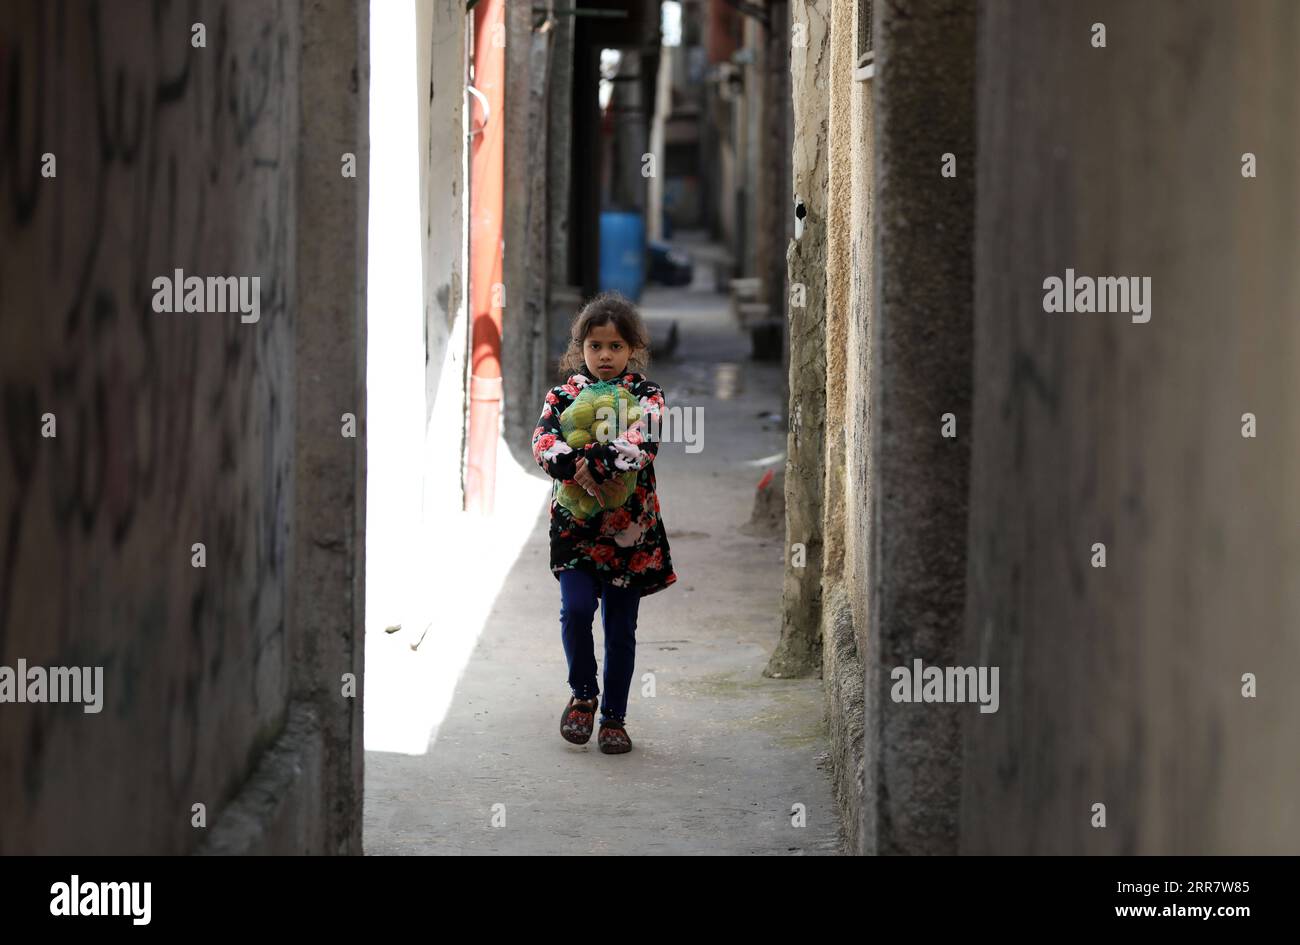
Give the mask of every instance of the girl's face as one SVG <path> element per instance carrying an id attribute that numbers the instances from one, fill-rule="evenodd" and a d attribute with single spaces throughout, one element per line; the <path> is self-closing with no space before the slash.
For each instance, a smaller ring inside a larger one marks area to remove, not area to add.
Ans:
<path id="1" fill-rule="evenodd" d="M 590 374 L 598 380 L 608 380 L 622 374 L 632 353 L 627 343 L 619 334 L 613 324 L 607 324 L 591 327 L 583 342 L 584 359 Z"/>

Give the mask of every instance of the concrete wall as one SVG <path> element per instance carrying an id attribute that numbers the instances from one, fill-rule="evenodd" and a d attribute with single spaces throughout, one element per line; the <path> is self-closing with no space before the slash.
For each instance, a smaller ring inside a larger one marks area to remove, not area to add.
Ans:
<path id="1" fill-rule="evenodd" d="M 1300 853 L 1300 755 L 1293 749 L 1300 712 L 1300 540 L 1299 280 L 1296 166 L 1300 166 L 1300 9 L 1290 3 L 1204 3 L 989 4 L 980 33 L 975 402 L 966 657 L 1001 667 L 1001 708 L 996 714 L 964 713 L 966 740 L 961 849 L 968 853 Z M 1149 323 L 1135 325 L 1125 313 L 1044 313 L 1042 280 L 1069 267 L 1082 275 L 1150 275 L 1153 304 Z M 1258 697 L 1242 698 L 1242 673 L 1257 674 Z M 1093 542 L 1107 544 L 1107 568 L 1091 567 Z M 1242 153 L 1258 157 L 1258 178 L 1242 178 Z M 1091 47 L 1091 24 L 1107 28 L 1106 49 Z M 1246 411 L 1258 417 L 1258 437 L 1240 435 Z M 1106 828 L 1091 826 L 1093 803 L 1106 804 Z"/>
<path id="2" fill-rule="evenodd" d="M 960 715 L 968 706 L 892 702 L 889 672 L 921 658 L 926 665 L 955 665 L 963 624 L 971 384 L 974 194 L 974 0 L 946 3 L 900 0 L 876 6 L 874 303 L 871 360 L 870 482 L 873 503 L 868 540 L 871 606 L 866 654 L 866 748 L 863 848 L 867 853 L 947 853 L 956 850 L 960 775 Z M 963 172 L 953 179 L 940 176 L 942 154 L 952 152 Z M 955 414 L 958 437 L 942 437 L 942 414 Z"/>
<path id="3" fill-rule="evenodd" d="M 807 47 L 794 46 L 795 193 L 812 199 L 803 236 L 790 250 L 790 281 L 809 285 L 810 308 L 792 310 L 788 541 L 825 536 L 819 599 L 806 592 L 812 570 L 788 569 L 785 630 L 773 666 L 820 630 L 833 777 L 851 848 L 863 853 L 1295 853 L 1300 847 L 1300 760 L 1286 748 L 1300 714 L 1297 557 L 1297 355 L 1296 180 L 1300 143 L 1300 75 L 1292 53 L 1300 34 L 1300 12 L 1283 3 L 1216 4 L 983 4 L 918 0 L 876 5 L 874 79 L 846 81 L 851 4 L 793 5 L 794 22 L 809 24 Z M 1085 275 L 1150 275 L 1155 305 L 1150 324 L 1134 324 L 1127 313 L 1045 314 L 1042 280 L 1070 269 Z M 889 672 L 917 658 L 927 665 L 999 667 L 999 711 L 981 714 L 976 705 L 894 703 Z M 1242 698 L 1243 673 L 1256 674 L 1258 698 Z M 1242 177 L 1242 153 L 1255 154 L 1259 176 Z M 1107 544 L 1107 568 L 1093 568 L 1094 541 Z M 1256 415 L 1258 436 L 1241 437 L 1245 412 Z M 1106 48 L 1091 45 L 1097 22 L 1108 27 Z M 955 415 L 956 437 L 942 436 L 943 414 Z M 1095 804 L 1106 804 L 1106 828 L 1094 826 Z M 946 153 L 955 157 L 955 176 L 941 174 Z"/>
<path id="4" fill-rule="evenodd" d="M 339 403 L 303 404 L 305 393 L 329 389 L 365 421 L 355 328 L 361 313 L 354 277 L 364 250 L 365 125 L 357 110 L 366 93 L 364 3 L 199 3 L 183 9 L 142 3 L 61 8 L 31 1 L 0 9 L 0 97 L 12 104 L 0 169 L 0 283 L 4 288 L 0 338 L 3 534 L 0 550 L 0 663 L 104 667 L 104 707 L 97 715 L 66 705 L 0 704 L 0 853 L 185 853 L 205 843 L 224 849 L 332 852 L 359 848 L 359 828 L 352 818 L 360 771 L 348 726 L 359 718 L 359 699 L 341 700 L 338 679 L 356 664 L 348 653 L 361 563 L 351 538 L 358 527 L 356 442 L 339 438 Z M 244 324 L 237 313 L 155 314 L 151 281 L 178 268 L 188 275 L 260 276 L 260 321 Z M 299 319 L 310 283 L 336 267 L 337 299 Z M 290 586 L 322 562 L 331 561 L 316 603 L 294 597 Z M 316 132 L 300 133 L 300 118 L 326 101 L 334 103 Z M 343 149 L 358 153 L 357 180 L 338 174 Z M 337 347 L 321 363 L 317 319 Z M 190 826 L 196 802 L 207 805 L 207 830 Z M 206 26 L 206 48 L 191 47 L 191 23 Z M 55 154 L 57 177 L 41 177 L 41 154 Z M 41 414 L 55 414 L 57 436 L 43 438 Z M 206 545 L 206 568 L 191 566 L 194 542 Z M 300 503 L 327 498 L 307 524 Z M 324 203 L 300 215 L 308 194 Z"/>
<path id="5" fill-rule="evenodd" d="M 863 771 L 864 680 L 852 605 L 854 588 L 849 582 L 845 559 L 852 540 L 849 531 L 866 508 L 849 500 L 847 477 L 847 455 L 866 456 L 867 439 L 853 441 L 851 418 L 865 407 L 867 387 L 863 376 L 850 383 L 850 366 L 856 362 L 849 331 L 867 321 L 866 298 L 854 292 L 854 248 L 864 234 L 853 227 L 855 215 L 860 217 L 867 193 L 852 184 L 870 156 L 861 146 L 861 121 L 855 121 L 855 105 L 863 96 L 864 86 L 853 78 L 856 3 L 852 0 L 837 0 L 831 6 L 830 64 L 827 93 L 829 97 L 826 304 L 826 425 L 822 525 L 824 539 L 822 657 L 834 784 L 842 822 L 848 827 L 846 849 L 858 849 Z M 852 342 L 862 344 L 862 331 L 855 331 Z"/>
<path id="6" fill-rule="evenodd" d="M 417 109 L 419 132 L 424 284 L 426 379 L 425 389 L 426 425 L 430 421 L 443 377 L 456 320 L 464 315 L 466 280 L 464 269 L 466 254 L 465 211 L 465 145 L 464 110 L 466 94 L 465 39 L 467 21 L 463 4 L 454 0 L 416 0 Z M 438 449 L 445 453 L 445 442 Z"/>
<path id="7" fill-rule="evenodd" d="M 509 445 L 528 442 L 536 419 L 535 353 L 539 340 L 534 333 L 541 329 L 536 301 L 529 299 L 531 269 L 545 267 L 547 259 L 543 245 L 529 249 L 530 181 L 545 173 L 545 152 L 533 151 L 530 130 L 534 104 L 529 94 L 532 83 L 531 53 L 533 16 L 530 4 L 505 4 L 503 15 L 506 28 L 504 113 L 492 118 L 504 121 L 503 256 L 502 276 L 506 295 L 501 317 L 500 364 L 504 439 Z M 537 208 L 544 216 L 545 206 Z"/>
<path id="8" fill-rule="evenodd" d="M 875 220 L 871 169 L 875 146 L 871 96 L 875 81 L 855 81 L 850 99 L 850 190 L 854 196 L 849 216 L 849 318 L 845 336 L 844 570 L 841 581 L 849 604 L 848 623 L 853 636 L 846 641 L 842 632 L 836 632 L 836 648 L 849 654 L 839 663 L 853 670 L 836 688 L 846 695 L 840 698 L 840 737 L 833 741 L 833 757 L 844 758 L 836 773 L 840 780 L 841 810 L 848 825 L 850 850 L 862 853 L 862 794 L 865 789 L 865 709 L 866 685 L 862 675 L 871 618 L 871 512 L 874 507 L 870 478 L 871 406 L 871 329 L 874 258 L 872 239 Z"/>
<path id="9" fill-rule="evenodd" d="M 424 454 L 422 463 L 424 521 L 431 528 L 447 512 L 463 508 L 468 371 L 467 284 L 467 156 L 465 120 L 466 38 L 469 20 L 459 0 L 416 0 L 416 83 L 414 109 L 420 126 L 419 164 L 423 274 L 424 346 Z"/>
<path id="10" fill-rule="evenodd" d="M 830 66 L 830 33 L 826 5 L 795 0 L 790 6 L 792 28 L 800 27 L 805 42 L 791 45 L 791 84 L 793 105 L 792 178 L 794 195 L 804 208 L 802 235 L 791 242 L 787 253 L 791 291 L 798 283 L 804 287 L 804 305 L 790 307 L 789 342 L 790 405 L 785 490 L 787 544 L 791 549 L 785 574 L 781 639 L 764 672 L 788 677 L 816 673 L 821 665 L 822 492 L 825 466 L 824 445 L 826 414 L 826 279 L 828 150 L 827 135 L 829 104 L 825 91 Z M 804 546 L 803 563 L 793 561 L 793 545 Z"/>
<path id="11" fill-rule="evenodd" d="M 295 706 L 316 712 L 320 726 L 324 835 L 296 833 L 291 848 L 273 836 L 248 852 L 306 851 L 361 855 L 361 814 L 363 783 L 362 690 L 365 622 L 366 440 L 366 299 L 369 163 L 369 3 L 364 0 L 301 0 L 302 49 L 298 86 L 302 120 L 298 127 L 298 151 L 296 365 L 294 569 L 291 575 L 291 682 Z M 317 795 L 279 793 L 288 817 L 317 803 Z M 333 162 L 346 151 L 357 155 L 357 178 L 342 178 Z M 344 413 L 357 417 L 357 436 L 340 435 Z M 308 755 L 285 773 L 303 771 L 311 778 L 316 759 Z M 272 755 L 259 766 L 260 777 L 284 763 Z M 343 694 L 344 673 L 356 681 L 353 698 Z"/>
<path id="12" fill-rule="evenodd" d="M 849 596 L 857 653 L 865 653 L 868 635 L 870 571 L 870 525 L 873 500 L 870 477 L 870 408 L 872 336 L 871 329 L 874 282 L 874 157 L 873 78 L 854 82 L 850 93 L 849 168 L 848 185 L 852 194 L 849 218 L 849 312 L 846 330 L 845 387 L 852 395 L 845 405 L 844 499 L 846 520 L 844 526 L 844 585 Z"/>
<path id="13" fill-rule="evenodd" d="M 768 5 L 770 22 L 763 35 L 763 71 L 759 81 L 764 106 L 761 113 L 759 198 L 755 213 L 756 239 L 758 243 L 756 276 L 760 277 L 763 297 L 773 318 L 787 319 L 789 306 L 786 254 L 793 234 L 793 213 L 790 170 L 791 144 L 788 127 L 791 118 L 790 61 L 791 24 L 789 0 L 776 0 Z M 788 405 L 788 389 L 782 403 Z"/>
<path id="14" fill-rule="evenodd" d="M 573 108 L 575 17 L 559 16 L 550 31 L 552 48 L 548 86 L 546 140 L 547 168 L 546 174 L 547 274 L 548 309 L 546 329 L 544 370 L 538 380 L 549 387 L 557 373 L 553 367 L 567 346 L 569 324 L 581 301 L 581 292 L 569 283 L 572 266 L 571 254 L 570 213 L 573 167 L 572 154 L 575 118 Z"/>
<path id="15" fill-rule="evenodd" d="M 739 129 L 738 142 L 740 154 L 740 203 L 737 226 L 742 276 L 760 276 L 759 262 L 760 240 L 757 222 L 760 204 L 767 202 L 761 179 L 761 140 L 764 129 L 762 118 L 764 105 L 763 88 L 766 70 L 764 26 L 754 17 L 746 17 L 743 22 L 744 47 L 751 60 L 740 68 L 744 92 L 737 111 Z"/>

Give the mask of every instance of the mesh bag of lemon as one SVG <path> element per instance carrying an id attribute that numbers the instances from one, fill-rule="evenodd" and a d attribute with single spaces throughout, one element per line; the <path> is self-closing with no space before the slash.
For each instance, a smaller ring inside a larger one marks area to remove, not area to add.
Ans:
<path id="1" fill-rule="evenodd" d="M 589 384 L 582 389 L 572 404 L 560 414 L 561 431 L 567 444 L 579 452 L 591 442 L 608 443 L 615 439 L 640 418 L 642 413 L 635 397 L 625 388 L 615 383 L 603 381 Z M 557 502 L 577 518 L 584 519 L 603 508 L 610 509 L 621 507 L 636 488 L 637 470 L 629 470 L 601 484 L 600 497 L 590 495 L 581 485 L 566 483 L 558 486 Z M 625 420 L 625 425 L 620 427 L 620 419 Z"/>

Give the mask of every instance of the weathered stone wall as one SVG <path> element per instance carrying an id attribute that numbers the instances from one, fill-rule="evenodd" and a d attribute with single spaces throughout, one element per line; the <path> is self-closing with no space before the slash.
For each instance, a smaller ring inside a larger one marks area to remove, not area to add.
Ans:
<path id="1" fill-rule="evenodd" d="M 825 469 L 823 521 L 824 544 L 822 654 L 834 786 L 841 819 L 847 828 L 846 849 L 856 850 L 859 842 L 863 764 L 864 681 L 852 606 L 854 592 L 846 565 L 853 527 L 864 511 L 851 500 L 846 481 L 846 457 L 859 450 L 865 456 L 867 441 L 853 441 L 851 418 L 866 399 L 865 378 L 849 376 L 858 354 L 850 345 L 863 342 L 854 325 L 866 321 L 866 299 L 854 293 L 854 244 L 861 236 L 853 225 L 867 194 L 853 182 L 870 157 L 862 148 L 860 121 L 854 116 L 862 85 L 853 79 L 856 2 L 836 0 L 831 7 L 828 144 L 829 161 L 828 190 L 826 342 L 827 350 Z"/>
<path id="2" fill-rule="evenodd" d="M 823 539 L 822 532 L 826 382 L 826 277 L 828 141 L 827 134 L 829 103 L 825 90 L 830 63 L 830 35 L 826 4 L 796 0 L 790 5 L 792 29 L 799 29 L 804 42 L 792 42 L 791 65 L 794 127 L 792 177 L 794 194 L 803 206 L 802 234 L 791 243 L 787 254 L 791 292 L 803 285 L 803 305 L 790 305 L 789 342 L 790 403 L 785 496 L 788 547 L 804 545 L 802 567 L 787 559 L 781 639 L 765 671 L 788 677 L 816 673 L 821 664 L 820 636 Z"/>
<path id="3" fill-rule="evenodd" d="M 850 174 L 848 184 L 852 193 L 849 227 L 850 235 L 849 317 L 846 330 L 845 387 L 851 397 L 845 407 L 844 503 L 846 519 L 844 527 L 844 584 L 850 596 L 857 652 L 865 653 L 869 613 L 869 547 L 872 495 L 869 474 L 871 379 L 873 280 L 874 174 L 873 79 L 854 82 L 850 99 Z"/>

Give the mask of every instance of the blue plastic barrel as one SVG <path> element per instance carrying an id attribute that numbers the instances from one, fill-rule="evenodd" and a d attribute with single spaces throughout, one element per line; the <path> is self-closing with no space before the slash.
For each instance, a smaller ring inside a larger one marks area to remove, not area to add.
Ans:
<path id="1" fill-rule="evenodd" d="M 639 301 L 645 281 L 645 227 L 643 215 L 636 212 L 604 211 L 600 218 L 600 250 L 599 287 L 601 291 L 617 291 L 633 301 Z"/>

